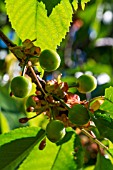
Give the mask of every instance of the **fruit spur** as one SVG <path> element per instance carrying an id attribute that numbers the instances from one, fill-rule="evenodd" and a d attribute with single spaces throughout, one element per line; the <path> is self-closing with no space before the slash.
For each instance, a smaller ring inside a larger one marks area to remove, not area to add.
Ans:
<path id="1" fill-rule="evenodd" d="M 58 79 L 51 80 L 47 81 L 48 82 L 43 81 L 42 87 L 45 93 L 43 93 L 43 92 L 38 85 L 37 85 L 35 94 L 29 95 L 26 101 L 26 108 L 27 112 L 36 112 L 37 116 L 42 113 L 50 118 L 50 120 L 55 119 L 55 120 L 59 120 L 63 122 L 65 127 L 72 126 L 72 123 L 69 121 L 68 116 L 68 109 L 75 105 L 75 104 L 79 104 L 81 103 L 80 98 L 77 94 L 74 94 L 70 92 L 68 92 L 68 85 L 66 82 L 62 82 L 59 78 L 60 77 L 59 75 Z M 23 119 L 20 119 L 20 123 L 22 120 L 25 118 L 21 118 Z"/>

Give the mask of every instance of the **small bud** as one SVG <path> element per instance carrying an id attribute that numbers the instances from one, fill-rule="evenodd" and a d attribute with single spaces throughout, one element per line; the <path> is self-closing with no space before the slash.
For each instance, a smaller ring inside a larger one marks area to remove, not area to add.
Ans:
<path id="1" fill-rule="evenodd" d="M 47 96 L 46 100 L 50 103 L 54 103 L 55 101 L 52 95 L 48 95 L 50 96 Z"/>
<path id="2" fill-rule="evenodd" d="M 42 95 L 41 91 L 37 90 L 35 93 L 39 96 Z"/>
<path id="3" fill-rule="evenodd" d="M 10 91 L 10 97 L 14 96 L 13 95 L 12 91 L 11 93 Z"/>
<path id="4" fill-rule="evenodd" d="M 34 111 L 34 107 L 29 107 L 25 110 L 28 112 L 33 112 Z"/>
<path id="5" fill-rule="evenodd" d="M 36 102 L 40 101 L 39 100 L 39 98 L 35 96 L 32 96 L 32 99 Z"/>
<path id="6" fill-rule="evenodd" d="M 26 118 L 20 118 L 19 121 L 20 123 L 24 123 L 28 122 L 29 118 L 25 117 Z"/>
<path id="7" fill-rule="evenodd" d="M 46 144 L 46 138 L 45 138 L 40 142 L 39 149 L 39 150 L 43 150 L 45 148 Z"/>
<path id="8" fill-rule="evenodd" d="M 41 52 L 41 48 L 39 47 L 35 47 L 35 52 L 39 55 Z"/>

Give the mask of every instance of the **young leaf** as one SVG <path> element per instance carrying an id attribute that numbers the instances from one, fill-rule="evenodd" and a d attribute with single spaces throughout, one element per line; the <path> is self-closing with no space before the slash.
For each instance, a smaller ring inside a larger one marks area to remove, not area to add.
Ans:
<path id="1" fill-rule="evenodd" d="M 94 169 L 95 170 L 106 170 L 107 169 L 112 170 L 113 169 L 113 165 L 110 160 L 106 158 L 102 155 L 99 153 L 98 153 L 96 165 Z"/>
<path id="2" fill-rule="evenodd" d="M 3 169 L 8 170 L 12 170 L 16 168 L 25 158 L 37 143 L 41 140 L 42 140 L 45 134 L 45 131 L 38 128 L 37 129 L 37 135 L 36 135 L 32 137 L 33 134 L 30 135 L 29 132 L 29 130 L 27 128 L 25 132 L 27 135 L 24 134 L 23 135 L 28 137 L 22 137 L 22 132 L 23 132 L 22 128 L 17 130 L 18 134 L 19 135 L 23 138 L 20 138 L 16 139 L 12 134 L 15 135 L 11 132 L 10 134 L 9 132 L 9 140 L 8 140 L 4 142 L 5 144 L 0 147 L 0 168 Z M 0 136 L 2 136 L 2 139 L 6 139 L 6 138 L 5 134 Z M 28 134 L 27 134 L 27 130 L 28 130 Z M 15 138 L 15 140 L 13 139 Z M 10 141 L 12 142 L 9 142 Z"/>
<path id="3" fill-rule="evenodd" d="M 92 119 L 94 122 L 100 133 L 102 137 L 108 138 L 112 143 L 113 141 L 113 134 L 112 136 L 113 128 L 113 119 L 106 114 L 101 114 L 101 112 L 97 111 L 96 111 L 92 117 Z"/>
<path id="4" fill-rule="evenodd" d="M 25 169 L 29 170 L 33 169 L 40 170 L 46 170 L 44 169 L 53 170 L 64 170 L 62 169 L 69 170 L 75 170 L 76 168 L 76 163 L 74 162 L 73 153 L 74 149 L 73 151 L 74 133 L 72 137 L 73 138 L 67 142 L 59 146 L 57 146 L 49 141 L 47 139 L 47 143 L 46 146 L 44 150 L 38 150 L 38 148 L 37 146 L 35 147 L 27 158 L 21 165 L 19 169 L 20 170 L 25 170 Z"/>
<path id="5" fill-rule="evenodd" d="M 111 101 L 112 103 L 113 101 L 113 87 L 111 86 L 108 88 L 106 88 L 105 93 L 105 98 Z"/>
<path id="6" fill-rule="evenodd" d="M 47 10 L 45 9 L 45 5 L 42 1 L 40 2 L 36 0 L 27 0 L 29 1 L 23 0 L 16 0 L 18 1 L 12 0 L 6 0 L 6 3 L 7 13 L 11 22 L 12 26 L 16 31 L 18 35 L 22 40 L 23 42 L 26 38 L 32 40 L 37 39 L 35 43 L 35 45 L 39 46 L 43 49 L 47 48 L 52 49 L 56 49 L 57 47 L 65 36 L 67 34 L 65 33 L 69 31 L 70 22 L 72 21 L 72 14 L 73 12 L 72 7 L 69 1 L 67 0 L 62 0 L 52 11 L 51 15 L 47 16 Z"/>
<path id="7" fill-rule="evenodd" d="M 113 87 L 109 86 L 111 87 L 105 89 L 105 100 L 103 104 L 101 105 L 100 109 L 106 111 L 107 113 L 108 111 L 110 115 L 113 119 Z"/>

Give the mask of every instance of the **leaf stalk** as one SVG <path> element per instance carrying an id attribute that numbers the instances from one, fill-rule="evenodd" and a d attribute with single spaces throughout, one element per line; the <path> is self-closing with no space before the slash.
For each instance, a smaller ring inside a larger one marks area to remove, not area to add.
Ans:
<path id="1" fill-rule="evenodd" d="M 112 156 L 113 157 L 111 153 L 110 153 L 108 149 L 110 148 L 107 147 L 101 142 L 96 138 L 92 137 L 92 135 L 87 131 L 83 128 L 82 130 L 81 128 L 82 133 L 83 133 L 88 137 L 94 142 L 104 149 L 108 152 L 108 155 L 109 153 L 111 157 Z"/>

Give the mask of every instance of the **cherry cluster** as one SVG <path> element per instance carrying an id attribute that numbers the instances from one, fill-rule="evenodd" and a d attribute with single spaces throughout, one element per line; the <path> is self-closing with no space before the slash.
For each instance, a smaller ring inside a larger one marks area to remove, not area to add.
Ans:
<path id="1" fill-rule="evenodd" d="M 25 123 L 29 120 L 41 114 L 48 116 L 49 120 L 50 120 L 46 128 L 46 135 L 47 137 L 50 141 L 55 143 L 62 139 L 65 136 L 66 132 L 65 128 L 68 127 L 85 126 L 90 120 L 89 109 L 88 105 L 86 101 L 81 101 L 79 96 L 70 92 L 69 91 L 69 87 L 70 88 L 67 83 L 68 82 L 62 82 L 61 79 L 61 75 L 59 75 L 57 79 L 46 81 L 40 78 L 39 73 L 38 71 L 34 69 L 32 62 L 33 62 L 33 57 L 29 58 L 26 59 L 29 59 L 26 65 L 26 71 L 24 75 L 15 77 L 11 82 L 11 94 L 15 96 L 16 97 L 23 98 L 27 98 L 26 103 L 27 112 L 34 112 L 37 114 L 33 117 L 29 118 L 25 117 L 20 119 L 20 123 Z M 55 70 L 59 67 L 60 63 L 60 57 L 56 52 L 52 50 L 47 49 L 41 52 L 40 52 L 38 57 L 35 56 L 34 60 L 35 62 L 37 57 L 39 65 L 44 69 L 44 70 L 49 72 Z M 74 82 L 74 87 L 77 88 L 80 93 L 85 93 L 93 91 L 96 87 L 97 86 L 97 82 L 94 76 L 84 74 L 78 78 L 76 82 Z M 29 95 L 32 88 L 32 83 L 36 83 L 36 90 L 35 94 Z M 30 52 L 28 46 L 27 47 L 27 54 Z M 34 49 L 36 50 L 37 48 L 33 46 L 31 47 L 33 48 L 29 47 Z M 26 45 L 24 42 L 24 46 Z"/>

